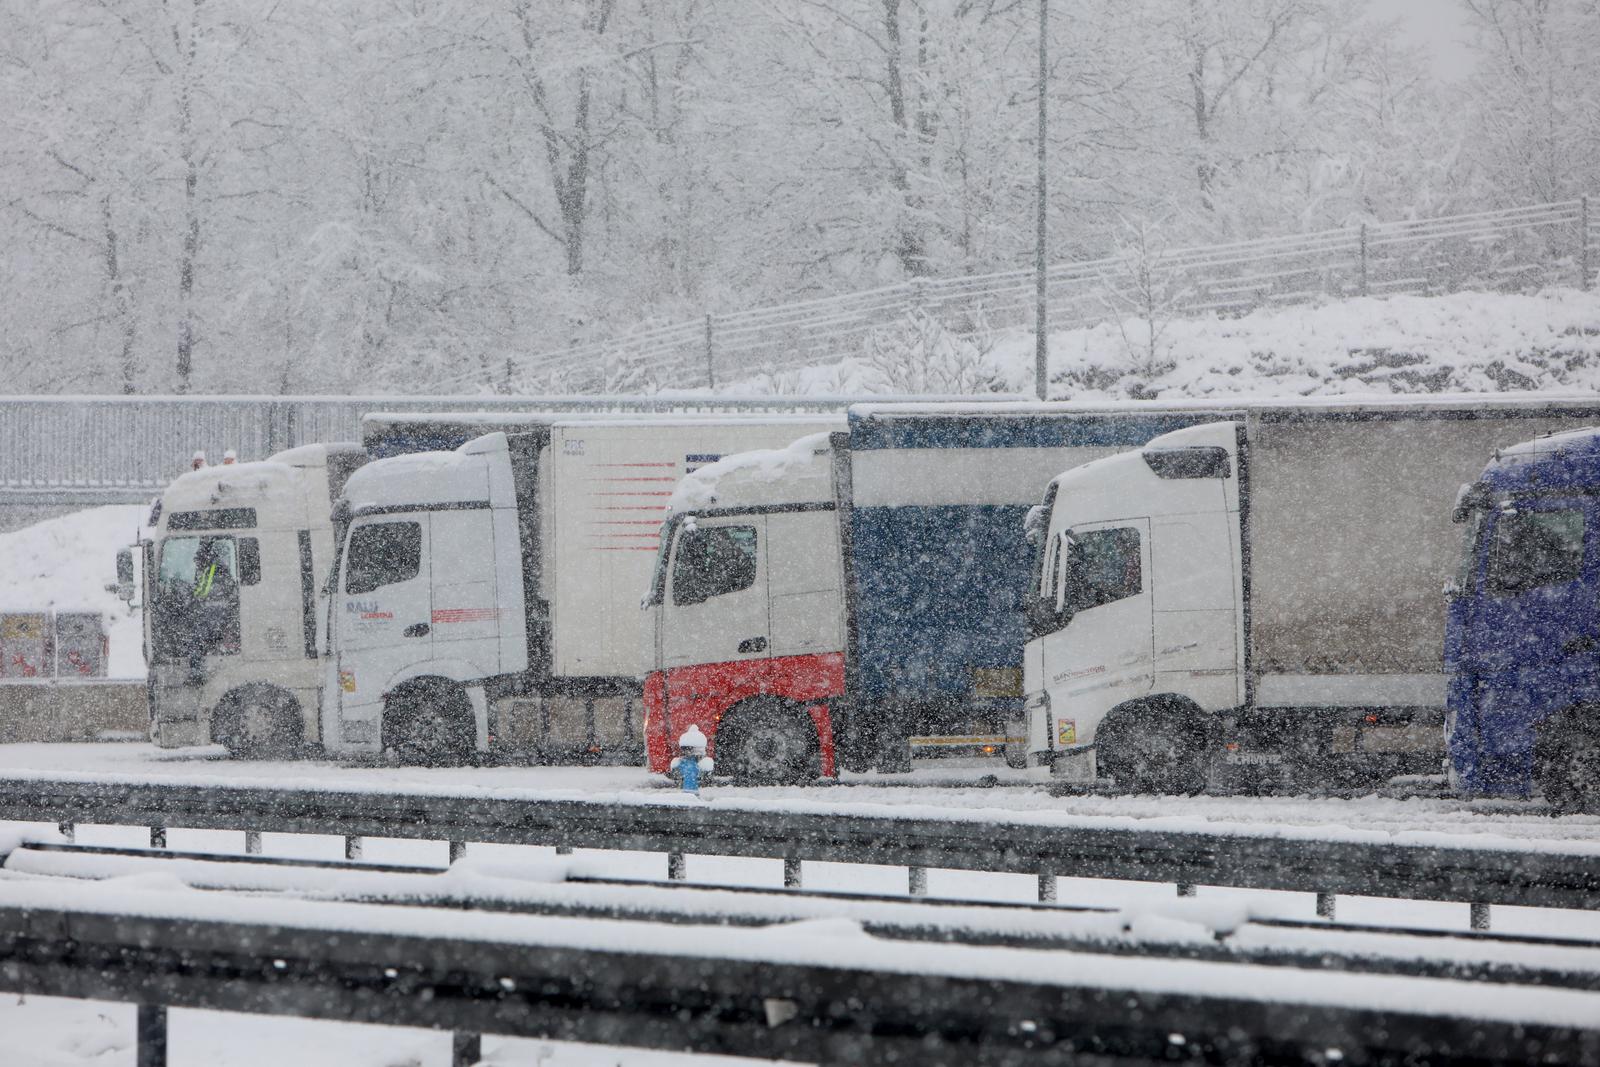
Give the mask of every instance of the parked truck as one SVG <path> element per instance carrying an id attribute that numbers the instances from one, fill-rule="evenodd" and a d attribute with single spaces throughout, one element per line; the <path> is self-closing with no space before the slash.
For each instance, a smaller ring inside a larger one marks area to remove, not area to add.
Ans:
<path id="1" fill-rule="evenodd" d="M 1216 405 L 1121 404 L 1100 406 L 966 402 L 855 406 L 846 433 L 800 441 L 786 450 L 735 456 L 686 477 L 674 499 L 648 604 L 655 636 L 646 696 L 650 766 L 665 771 L 676 736 L 692 724 L 712 739 L 720 775 L 791 779 L 872 767 L 905 769 L 910 753 L 999 752 L 1009 743 L 1022 756 L 1022 597 L 1027 579 L 1027 547 L 1019 533 L 1023 517 L 1057 468 L 1141 444 L 1164 431 L 1216 417 Z"/>
<path id="2" fill-rule="evenodd" d="M 1444 584 L 1459 553 L 1448 517 L 1458 487 L 1496 445 L 1525 438 L 1533 431 L 1577 425 L 1600 414 L 1596 402 L 1476 398 L 1415 401 L 1249 403 L 1242 418 L 1167 434 L 1136 450 L 1076 467 L 1053 480 L 1027 525 L 1034 547 L 1025 663 L 1030 755 L 1071 781 L 1107 780 L 1135 790 L 1196 791 L 1211 782 L 1246 784 L 1261 777 L 1323 783 L 1404 773 L 1439 773 L 1445 727 Z"/>
<path id="3" fill-rule="evenodd" d="M 1496 450 L 1479 478 L 1461 488 L 1451 518 L 1462 527 L 1460 563 L 1450 586 L 1444 657 L 1449 674 L 1447 733 L 1452 784 L 1461 793 L 1526 796 L 1538 790 L 1556 811 L 1600 809 L 1600 563 L 1600 515 L 1596 492 L 1600 484 L 1600 429 L 1592 427 L 1549 434 Z"/>
<path id="4" fill-rule="evenodd" d="M 180 476 L 163 493 L 153 509 L 148 539 L 141 541 L 144 637 L 152 737 L 161 748 L 220 743 L 239 756 L 290 755 L 319 740 L 318 591 L 333 554 L 330 508 L 350 474 L 366 459 L 360 448 L 350 444 L 317 444 L 294 448 L 262 461 L 201 468 Z M 124 549 L 118 560 L 119 595 L 130 603 L 136 598 L 133 549 Z"/>
<path id="5" fill-rule="evenodd" d="M 131 604 L 143 584 L 144 642 L 152 738 L 161 748 L 220 743 L 237 756 L 292 756 L 320 745 L 321 624 L 326 615 L 321 599 L 333 556 L 331 509 L 350 473 L 370 458 L 455 445 L 497 427 L 516 428 L 540 416 L 508 412 L 363 417 L 363 444 L 310 444 L 279 453 L 264 461 L 201 467 L 176 479 L 152 508 L 149 540 L 118 554 L 118 594 Z M 137 570 L 131 555 L 137 549 L 143 557 Z"/>
<path id="6" fill-rule="evenodd" d="M 644 752 L 639 689 L 646 664 L 641 606 L 658 548 L 660 523 L 671 489 L 685 473 L 729 453 L 782 443 L 806 433 L 835 428 L 839 420 L 823 416 L 718 417 L 554 420 L 481 436 L 452 452 L 405 455 L 372 462 L 349 481 L 336 513 L 341 548 L 329 601 L 327 670 L 322 731 L 326 749 L 340 753 L 392 752 L 411 762 L 456 763 L 479 757 L 563 757 L 639 762 Z"/>

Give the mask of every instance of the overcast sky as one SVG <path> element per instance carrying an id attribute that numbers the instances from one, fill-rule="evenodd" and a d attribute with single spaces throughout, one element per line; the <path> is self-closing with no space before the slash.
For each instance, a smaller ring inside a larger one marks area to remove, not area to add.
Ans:
<path id="1" fill-rule="evenodd" d="M 1368 0 L 1372 13 L 1379 18 L 1397 18 L 1402 21 L 1403 31 L 1408 40 L 1428 47 L 1432 54 L 1435 73 L 1443 80 L 1456 80 L 1468 70 L 1472 60 L 1465 43 L 1468 34 L 1459 0 Z"/>

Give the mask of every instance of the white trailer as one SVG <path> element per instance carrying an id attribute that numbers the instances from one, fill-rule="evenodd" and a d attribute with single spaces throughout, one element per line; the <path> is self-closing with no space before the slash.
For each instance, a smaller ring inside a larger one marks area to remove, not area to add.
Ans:
<path id="1" fill-rule="evenodd" d="M 323 743 L 329 751 L 355 754 L 391 750 L 406 759 L 456 763 L 484 751 L 494 756 L 639 761 L 644 753 L 639 691 L 648 663 L 642 601 L 648 589 L 667 500 L 680 477 L 729 453 L 785 444 L 802 435 L 842 427 L 840 417 L 687 417 L 565 420 L 479 437 L 453 452 L 416 454 L 375 461 L 350 480 L 340 505 L 341 549 L 335 594 L 330 600 L 328 677 L 323 710 Z"/>
<path id="2" fill-rule="evenodd" d="M 1072 781 L 1108 778 L 1131 788 L 1194 791 L 1212 779 L 1265 774 L 1326 782 L 1406 772 L 1439 773 L 1443 753 L 1445 584 L 1455 569 L 1460 531 L 1450 524 L 1453 499 L 1495 448 L 1552 430 L 1594 423 L 1600 412 L 1593 399 L 1446 399 L 1244 405 L 1243 418 L 1167 433 L 1140 449 L 1079 466 L 1055 478 L 1028 524 L 1035 551 L 1024 668 L 1030 758 Z"/>
<path id="3" fill-rule="evenodd" d="M 351 472 L 366 460 L 358 445 L 314 444 L 291 449 L 263 461 L 202 468 L 177 478 L 161 496 L 152 517 L 150 539 L 140 543 L 143 554 L 144 636 L 153 739 L 161 748 L 220 743 L 239 755 L 289 755 L 319 741 L 319 595 L 333 555 L 330 508 Z M 131 550 L 125 550 L 118 566 L 120 594 L 131 602 L 134 596 Z"/>

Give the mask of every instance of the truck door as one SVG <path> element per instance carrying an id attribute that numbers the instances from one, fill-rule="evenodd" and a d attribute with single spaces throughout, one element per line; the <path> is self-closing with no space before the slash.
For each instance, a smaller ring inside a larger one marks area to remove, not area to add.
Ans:
<path id="1" fill-rule="evenodd" d="M 496 595 L 496 561 L 490 508 L 435 511 L 429 514 L 429 545 L 438 549 L 437 557 L 431 557 L 432 602 L 429 617 L 435 652 L 441 657 L 465 659 L 476 665 L 483 675 L 499 673 L 499 631 Z"/>
<path id="2" fill-rule="evenodd" d="M 766 570 L 766 515 L 738 515 L 695 519 L 680 526 L 672 546 L 660 639 L 663 668 L 763 658 L 770 655 L 769 609 Z"/>
<path id="3" fill-rule="evenodd" d="M 381 698 L 382 688 L 402 665 L 432 658 L 429 514 L 415 513 L 407 515 L 358 518 L 350 529 L 336 604 L 339 660 L 339 684 L 347 703 L 368 703 Z"/>
<path id="4" fill-rule="evenodd" d="M 1052 708 L 1051 742 L 1057 750 L 1090 741 L 1099 722 L 1112 707 L 1151 691 L 1153 684 L 1153 629 L 1149 519 L 1137 518 L 1082 525 L 1059 535 L 1050 560 L 1056 581 L 1053 592 L 1057 610 L 1067 619 L 1065 626 L 1042 641 L 1043 673 Z"/>
<path id="5" fill-rule="evenodd" d="M 1600 564 L 1593 546 L 1586 551 L 1585 529 L 1594 526 L 1596 506 L 1592 499 L 1551 497 L 1525 501 L 1491 514 L 1469 660 L 1483 690 L 1479 704 L 1485 720 L 1481 743 L 1492 750 L 1502 742 L 1508 751 L 1520 747 L 1527 728 L 1539 717 L 1591 696 L 1600 655 L 1600 630 L 1595 609 Z"/>

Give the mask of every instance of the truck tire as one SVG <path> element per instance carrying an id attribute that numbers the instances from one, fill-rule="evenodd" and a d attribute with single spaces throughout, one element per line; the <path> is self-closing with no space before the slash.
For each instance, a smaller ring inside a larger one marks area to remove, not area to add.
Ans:
<path id="1" fill-rule="evenodd" d="M 1100 773 L 1112 778 L 1120 790 L 1142 794 L 1193 795 L 1204 791 L 1207 776 L 1206 755 L 1202 733 L 1177 717 L 1133 714 L 1118 718 L 1102 727 L 1097 737 L 1096 750 Z"/>
<path id="2" fill-rule="evenodd" d="M 299 752 L 303 739 L 302 721 L 299 707 L 291 697 L 272 688 L 262 686 L 247 688 L 230 695 L 214 714 L 213 739 L 227 748 L 230 757 L 236 759 L 289 759 Z"/>
<path id="3" fill-rule="evenodd" d="M 1546 746 L 1538 762 L 1538 784 L 1553 814 L 1600 811 L 1600 736 L 1589 730 L 1572 730 L 1563 733 L 1561 744 Z"/>
<path id="4" fill-rule="evenodd" d="M 715 747 L 717 773 L 730 779 L 765 784 L 791 784 L 815 780 L 820 774 L 820 762 L 815 729 L 808 716 L 798 709 L 770 700 L 758 700 L 739 707 L 723 718 L 717 729 Z"/>
<path id="5" fill-rule="evenodd" d="M 476 749 L 476 729 L 470 700 L 457 686 L 424 683 L 403 687 L 385 699 L 382 727 L 383 745 L 402 764 L 426 766 L 461 766 L 471 763 Z"/>

